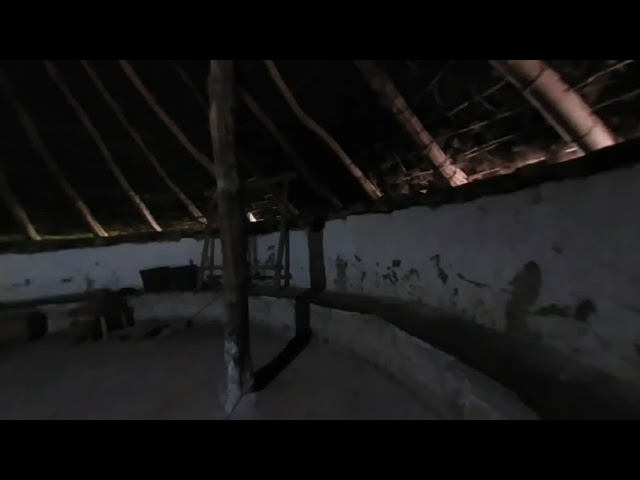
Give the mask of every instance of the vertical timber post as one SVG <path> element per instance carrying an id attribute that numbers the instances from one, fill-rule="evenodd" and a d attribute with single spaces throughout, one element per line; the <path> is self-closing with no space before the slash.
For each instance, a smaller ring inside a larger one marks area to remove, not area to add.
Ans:
<path id="1" fill-rule="evenodd" d="M 225 306 L 225 359 L 227 374 L 227 385 L 224 409 L 230 414 L 241 399 L 243 394 L 251 391 L 253 382 L 253 372 L 250 352 L 248 295 L 249 289 L 249 274 L 247 258 L 247 221 L 243 199 L 243 182 L 240 178 L 235 148 L 234 115 L 235 92 L 234 83 L 234 64 L 232 60 L 211 60 L 208 84 L 210 104 L 209 118 L 214 158 L 214 168 L 217 184 L 218 221 L 222 251 L 223 283 Z"/>

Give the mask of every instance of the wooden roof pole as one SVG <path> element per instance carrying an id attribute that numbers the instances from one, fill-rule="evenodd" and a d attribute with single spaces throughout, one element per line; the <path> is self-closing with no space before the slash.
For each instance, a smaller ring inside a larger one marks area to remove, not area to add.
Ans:
<path id="1" fill-rule="evenodd" d="M 244 394 L 253 389 L 253 370 L 251 360 L 249 329 L 249 267 L 247 257 L 247 221 L 243 199 L 244 184 L 239 170 L 235 152 L 234 98 L 235 94 L 233 64 L 233 60 L 211 60 L 209 83 L 209 92 L 211 105 L 209 117 L 217 183 L 218 221 L 222 251 L 223 283 L 225 302 L 225 361 L 227 368 L 227 388 L 224 408 L 229 416 Z"/>
<path id="2" fill-rule="evenodd" d="M 194 94 L 194 96 L 205 112 L 209 113 L 209 107 L 208 103 L 200 92 L 200 91 L 189 76 L 179 64 L 174 61 L 169 60 L 169 62 L 174 68 L 183 81 L 189 88 Z"/>
<path id="3" fill-rule="evenodd" d="M 190 142 L 186 136 L 178 126 L 162 108 L 130 64 L 125 60 L 118 60 L 119 64 L 127 77 L 160 119 L 189 153 L 215 178 L 214 162 L 201 152 Z"/>
<path id="4" fill-rule="evenodd" d="M 38 241 L 42 239 L 31 222 L 25 210 L 11 189 L 7 178 L 1 166 L 0 167 L 0 194 L 7 208 L 16 220 L 17 222 L 21 224 L 25 232 L 30 239 Z"/>
<path id="5" fill-rule="evenodd" d="M 391 111 L 396 119 L 422 151 L 422 155 L 428 159 L 438 170 L 451 186 L 458 186 L 468 182 L 467 175 L 453 163 L 452 159 L 447 156 L 438 145 L 433 137 L 427 132 L 422 123 L 409 106 L 398 90 L 390 77 L 371 60 L 354 60 L 355 64 L 372 90 L 377 96 L 380 103 Z"/>
<path id="6" fill-rule="evenodd" d="M 360 184 L 370 198 L 376 200 L 380 198 L 382 194 L 378 187 L 368 179 L 349 157 L 336 140 L 331 137 L 328 132 L 303 111 L 272 60 L 263 60 L 264 63 L 272 79 L 296 117 L 310 130 L 326 143 L 329 147 L 340 159 Z"/>
<path id="7" fill-rule="evenodd" d="M 585 153 L 618 143 L 618 139 L 605 124 L 601 118 L 596 115 L 582 97 L 563 80 L 560 75 L 540 60 L 490 60 L 491 65 L 508 79 L 529 101 L 545 118 L 566 141 L 576 143 Z"/>
<path id="8" fill-rule="evenodd" d="M 120 185 L 150 226 L 157 232 L 161 232 L 162 229 L 153 216 L 145 204 L 133 189 L 116 163 L 100 134 L 93 124 L 82 106 L 72 94 L 55 67 L 51 61 L 45 60 L 45 67 L 51 79 L 59 88 L 67 101 L 71 106 L 76 114 L 95 142 L 106 161 L 109 168 Z"/>
<path id="9" fill-rule="evenodd" d="M 239 90 L 239 95 L 242 100 L 249 108 L 262 124 L 271 134 L 288 156 L 296 169 L 309 185 L 319 196 L 324 198 L 336 208 L 342 208 L 342 204 L 333 192 L 327 186 L 316 180 L 300 156 L 274 123 L 249 93 L 243 90 Z"/>
<path id="10" fill-rule="evenodd" d="M 177 185 L 173 182 L 156 157 L 147 146 L 141 136 L 128 120 L 120 106 L 106 88 L 95 71 L 86 60 L 79 60 L 96 87 L 109 105 L 124 127 L 129 133 L 144 153 L 147 159 L 165 183 L 176 195 L 196 220 L 202 223 L 206 223 L 205 217 L 196 206 Z"/>
<path id="11" fill-rule="evenodd" d="M 31 143 L 32 147 L 40 154 L 51 173 L 61 189 L 71 200 L 79 212 L 94 234 L 100 237 L 106 237 L 110 236 L 95 218 L 87 206 L 70 184 L 62 172 L 58 164 L 45 145 L 33 121 L 17 98 L 13 87 L 4 73 L 0 70 L 0 85 L 7 99 L 17 113 L 18 119 Z"/>
<path id="12" fill-rule="evenodd" d="M 209 108 L 204 98 L 200 93 L 197 87 L 193 82 L 188 75 L 176 62 L 170 61 L 182 79 L 192 92 L 198 101 L 204 108 L 205 112 L 209 114 Z M 260 170 L 257 167 L 246 155 L 238 155 L 238 159 L 251 173 L 257 177 L 262 177 Z M 299 213 L 298 209 L 287 199 L 284 207 L 296 217 Z M 276 200 L 280 204 L 282 200 L 281 196 L 275 187 L 269 187 L 268 191 Z"/>

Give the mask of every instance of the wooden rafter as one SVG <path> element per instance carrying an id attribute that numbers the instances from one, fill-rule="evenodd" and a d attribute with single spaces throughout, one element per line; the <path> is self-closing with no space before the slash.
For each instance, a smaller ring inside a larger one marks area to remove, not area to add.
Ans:
<path id="1" fill-rule="evenodd" d="M 303 111 L 272 60 L 263 60 L 271 78 L 283 96 L 285 100 L 297 118 L 310 130 L 314 133 L 340 158 L 343 163 L 360 184 L 370 198 L 376 200 L 380 198 L 382 194 L 378 187 L 366 177 L 359 167 L 355 164 L 338 143 L 329 133 L 306 113 Z"/>
<path id="2" fill-rule="evenodd" d="M 206 104 L 205 101 L 197 87 L 185 71 L 175 62 L 171 61 L 171 63 L 177 71 L 180 76 L 201 105 Z M 262 177 L 262 173 L 255 163 L 250 160 L 246 155 L 238 155 L 238 160 L 249 170 L 251 174 L 257 177 Z M 276 186 L 273 186 L 268 189 L 269 194 L 273 196 L 279 204 L 282 200 L 281 195 Z M 286 209 L 294 216 L 297 216 L 299 212 L 297 208 L 287 199 L 285 205 Z M 209 107 L 205 105 L 205 110 L 208 116 Z"/>
<path id="3" fill-rule="evenodd" d="M 159 104 L 153 95 L 135 71 L 131 64 L 125 60 L 118 60 L 119 64 L 127 77 L 142 96 L 155 113 L 181 144 L 193 157 L 199 163 L 215 178 L 214 162 L 209 157 L 198 150 L 189 140 L 176 123 Z"/>
<path id="4" fill-rule="evenodd" d="M 377 96 L 380 103 L 391 111 L 395 118 L 421 150 L 424 157 L 434 164 L 442 176 L 448 181 L 451 186 L 458 186 L 468 182 L 467 175 L 453 163 L 451 159 L 446 155 L 409 106 L 389 76 L 379 68 L 372 60 L 354 60 L 355 64 L 372 90 Z"/>
<path id="5" fill-rule="evenodd" d="M 585 152 L 616 144 L 618 140 L 600 117 L 596 115 L 582 97 L 563 80 L 560 75 L 540 60 L 490 60 L 491 65 L 508 79 L 512 84 L 516 86 L 529 101 L 566 141 L 575 143 Z"/>
<path id="6" fill-rule="evenodd" d="M 25 232 L 30 239 L 39 241 L 43 238 L 38 234 L 27 213 L 10 187 L 8 180 L 1 165 L 0 167 L 0 195 L 8 210 L 10 212 L 17 222 L 21 224 Z"/>
<path id="7" fill-rule="evenodd" d="M 133 189 L 116 163 L 102 137 L 90 119 L 88 115 L 80 103 L 74 96 L 51 61 L 45 60 L 45 67 L 52 81 L 57 85 L 83 125 L 94 140 L 98 148 L 106 161 L 109 168 L 118 182 L 132 202 L 140 212 L 150 226 L 157 232 L 161 232 L 162 229 L 153 216 L 145 204 Z"/>
<path id="8" fill-rule="evenodd" d="M 259 179 L 265 178 L 265 174 L 258 164 L 245 155 L 244 155 L 239 151 L 235 151 L 238 159 L 247 169 L 252 176 Z M 266 185 L 266 190 L 274 199 L 279 204 L 282 202 L 280 186 L 276 184 Z M 293 216 L 298 216 L 299 211 L 288 199 L 284 206 Z"/>
<path id="9" fill-rule="evenodd" d="M 234 80 L 232 60 L 212 60 L 209 81 L 209 91 L 211 107 L 209 116 L 217 182 L 218 219 L 222 252 L 223 274 L 223 286 L 225 295 L 225 361 L 227 368 L 227 391 L 225 409 L 229 415 L 245 393 L 253 387 L 253 379 L 249 335 L 249 268 L 247 256 L 247 219 L 245 214 L 243 198 L 243 182 L 239 171 L 235 153 L 234 110 Z"/>
<path id="10" fill-rule="evenodd" d="M 256 117 L 271 134 L 285 152 L 293 165 L 307 183 L 320 197 L 324 198 L 336 208 L 342 208 L 342 204 L 333 192 L 325 185 L 318 181 L 310 171 L 300 156 L 271 119 L 258 104 L 252 96 L 247 92 L 243 90 L 239 90 L 239 95 L 241 99 L 248 107 Z"/>
<path id="11" fill-rule="evenodd" d="M 177 62 L 170 60 L 168 61 L 174 68 L 185 84 L 192 92 L 195 98 L 202 107 L 204 111 L 208 113 L 209 109 L 207 102 L 204 97 L 191 78 Z"/>
<path id="12" fill-rule="evenodd" d="M 90 210 L 68 181 L 62 172 L 57 162 L 45 145 L 39 133 L 35 124 L 28 113 L 17 98 L 15 90 L 4 73 L 0 70 L 0 85 L 6 98 L 16 112 L 19 121 L 31 143 L 32 147 L 40 154 L 48 168 L 61 190 L 67 195 L 79 212 L 94 234 L 100 237 L 106 237 L 110 236 L 95 218 Z"/>
<path id="13" fill-rule="evenodd" d="M 195 219 L 201 223 L 206 223 L 205 217 L 195 205 L 169 176 L 161 165 L 156 157 L 147 146 L 139 133 L 128 120 L 123 110 L 106 88 L 95 71 L 86 60 L 79 60 L 96 87 L 124 127 L 128 132 L 144 153 L 147 159 L 165 183 L 175 194 L 188 210 Z"/>

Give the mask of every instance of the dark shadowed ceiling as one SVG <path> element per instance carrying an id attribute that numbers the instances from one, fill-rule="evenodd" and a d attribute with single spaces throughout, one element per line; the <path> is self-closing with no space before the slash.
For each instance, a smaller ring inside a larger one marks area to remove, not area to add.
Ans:
<path id="1" fill-rule="evenodd" d="M 431 135 L 460 168 L 472 178 L 501 173 L 533 161 L 558 161 L 570 158 L 575 148 L 562 139 L 523 95 L 485 60 L 379 60 L 378 65 L 387 72 Z M 427 195 L 438 187 L 432 169 L 389 112 L 382 108 L 352 62 L 343 60 L 282 60 L 275 63 L 301 107 L 333 136 L 358 167 L 387 195 L 419 193 Z M 34 121 L 42 139 L 71 184 L 110 233 L 149 229 L 116 181 L 98 147 L 40 61 L 2 61 L 0 67 L 15 90 L 17 98 Z M 79 61 L 54 61 L 59 74 L 94 123 L 125 176 L 164 229 L 190 228 L 197 224 L 173 192 L 165 184 L 94 85 Z M 0 147 L 0 161 L 11 187 L 42 236 L 76 235 L 90 231 L 50 175 L 40 154 L 34 150 L 6 96 L 0 95 L 0 124 L 4 135 Z M 363 190 L 334 153 L 295 117 L 260 61 L 237 61 L 238 86 L 249 92 L 307 164 L 314 177 L 328 186 L 345 207 L 368 200 Z M 126 76 L 117 61 L 94 60 L 88 61 L 174 182 L 204 212 L 207 202 L 204 191 L 213 187 L 213 179 L 166 127 Z M 640 132 L 640 64 L 629 60 L 546 60 L 622 140 L 637 137 Z M 129 61 L 152 95 L 201 153 L 211 156 L 206 100 L 208 60 Z M 245 177 L 271 176 L 294 168 L 285 151 L 242 102 L 238 102 L 237 144 L 240 156 L 254 167 L 244 169 Z M 325 199 L 315 195 L 303 178 L 295 179 L 291 188 L 291 203 L 300 210 L 330 208 Z M 5 209 L 0 207 L 0 236 L 6 238 L 22 237 L 21 227 Z"/>

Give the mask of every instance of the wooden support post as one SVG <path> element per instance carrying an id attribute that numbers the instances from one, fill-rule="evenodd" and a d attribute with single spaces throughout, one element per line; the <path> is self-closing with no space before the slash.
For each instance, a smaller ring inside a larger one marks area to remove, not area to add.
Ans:
<path id="1" fill-rule="evenodd" d="M 166 184 L 175 194 L 189 211 L 195 219 L 201 223 L 206 223 L 205 217 L 196 206 L 177 185 L 173 182 L 156 157 L 147 146 L 138 132 L 128 120 L 120 106 L 106 88 L 95 71 L 85 59 L 80 61 L 88 75 L 120 121 L 144 153 L 146 157 L 158 174 Z"/>
<path id="2" fill-rule="evenodd" d="M 360 169 L 350 158 L 334 138 L 330 136 L 328 132 L 307 114 L 303 111 L 272 60 L 263 60 L 264 63 L 273 81 L 283 96 L 285 100 L 293 112 L 303 125 L 313 132 L 340 158 L 343 163 L 360 184 L 367 194 L 372 200 L 376 200 L 380 198 L 382 194 L 378 187 L 366 177 Z"/>
<path id="3" fill-rule="evenodd" d="M 253 388 L 253 371 L 250 352 L 248 295 L 249 291 L 249 274 L 247 256 L 247 221 L 243 199 L 243 186 L 235 153 L 234 111 L 235 92 L 234 83 L 234 65 L 232 60 L 211 60 L 209 82 L 210 110 L 210 128 L 215 161 L 215 170 L 217 183 L 218 217 L 222 250 L 223 282 L 225 301 L 225 360 L 227 368 L 227 387 L 225 405 L 226 413 L 231 413 L 243 395 Z"/>
<path id="4" fill-rule="evenodd" d="M 355 64 L 381 104 L 390 110 L 396 119 L 422 151 L 423 155 L 434 165 L 451 186 L 458 186 L 468 182 L 467 175 L 453 163 L 451 159 L 445 154 L 432 136 L 427 132 L 422 123 L 411 109 L 406 101 L 402 96 L 389 76 L 379 68 L 372 60 L 354 60 Z"/>
<path id="5" fill-rule="evenodd" d="M 40 236 L 31 222 L 25 210 L 11 189 L 7 178 L 1 166 L 0 167 L 0 194 L 9 212 L 13 215 L 17 222 L 21 224 L 30 240 L 41 240 Z"/>
<path id="6" fill-rule="evenodd" d="M 15 90 L 4 73 L 0 69 L 0 86 L 7 100 L 16 112 L 18 119 L 33 147 L 42 157 L 47 167 L 62 191 L 67 195 L 79 212 L 94 234 L 100 237 L 108 237 L 109 235 L 97 220 L 84 202 L 65 177 L 55 159 L 45 145 L 32 119 L 16 96 Z"/>
<path id="7" fill-rule="evenodd" d="M 70 105 L 81 122 L 95 142 L 98 148 L 106 161 L 108 166 L 118 183 L 152 229 L 160 233 L 162 229 L 153 216 L 146 205 L 133 189 L 116 163 L 100 134 L 93 124 L 85 110 L 79 102 L 74 96 L 51 61 L 44 60 L 45 66 L 52 81 L 58 86 L 66 100 Z"/>

